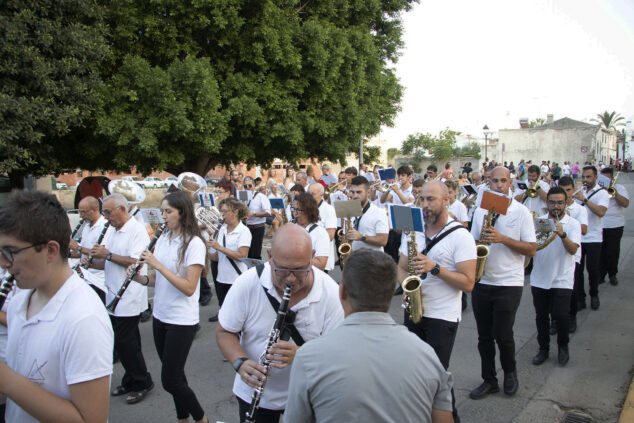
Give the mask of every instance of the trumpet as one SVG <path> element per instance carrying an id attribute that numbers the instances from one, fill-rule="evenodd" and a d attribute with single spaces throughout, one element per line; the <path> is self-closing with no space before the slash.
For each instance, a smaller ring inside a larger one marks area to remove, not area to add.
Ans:
<path id="1" fill-rule="evenodd" d="M 350 242 L 347 238 L 347 234 L 352 230 L 351 218 L 346 216 L 344 226 L 345 224 L 345 234 L 343 229 L 339 230 L 338 234 L 342 241 L 338 249 L 340 256 L 340 261 L 342 268 L 345 264 L 346 260 L 352 251 L 352 246 Z"/>
<path id="2" fill-rule="evenodd" d="M 328 185 L 324 190 L 325 195 L 329 195 L 337 191 L 341 186 L 342 185 L 346 184 L 347 181 L 345 180 L 332 184 Z"/>
<path id="3" fill-rule="evenodd" d="M 209 227 L 215 231 L 213 232 L 218 232 L 222 224 L 223 219 L 221 214 L 216 207 L 212 206 L 210 207 L 199 207 L 195 212 L 196 219 L 197 219 L 199 224 L 204 226 Z"/>
<path id="4" fill-rule="evenodd" d="M 615 198 L 615 197 L 617 193 L 615 186 L 620 172 L 617 172 L 617 173 L 612 180 L 610 184 L 609 188 L 606 189 L 607 193 L 609 194 L 610 198 Z"/>
<path id="5" fill-rule="evenodd" d="M 476 246 L 476 254 L 477 258 L 476 267 L 476 276 L 475 281 L 479 282 L 483 275 L 488 254 L 489 256 L 490 250 L 488 246 L 489 242 L 480 240 Z M 492 224 L 493 213 L 489 210 L 484 217 L 482 226 L 481 233 L 486 229 L 490 228 Z"/>
<path id="6" fill-rule="evenodd" d="M 540 172 L 534 184 L 527 189 L 525 195 L 529 197 L 530 198 L 536 198 L 538 195 L 537 188 L 538 190 L 538 185 L 542 174 L 540 169 Z"/>
<path id="7" fill-rule="evenodd" d="M 418 323 L 421 319 L 424 312 L 421 290 L 422 280 L 416 273 L 413 262 L 414 258 L 418 256 L 418 249 L 417 247 L 415 231 L 407 231 L 406 233 L 409 237 L 407 244 L 408 250 L 408 275 L 401 284 L 404 294 L 402 307 L 408 312 L 413 323 Z"/>

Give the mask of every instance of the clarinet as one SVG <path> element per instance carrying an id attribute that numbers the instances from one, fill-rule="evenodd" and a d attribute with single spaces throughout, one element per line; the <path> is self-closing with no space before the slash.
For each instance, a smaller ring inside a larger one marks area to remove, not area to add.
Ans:
<path id="1" fill-rule="evenodd" d="M 4 279 L 4 280 L 0 286 L 0 309 L 2 308 L 8 296 L 12 289 L 13 289 L 14 279 L 13 275 L 9 275 L 8 277 Z"/>
<path id="2" fill-rule="evenodd" d="M 285 318 L 288 310 L 291 293 L 291 286 L 286 286 L 285 291 L 284 289 L 282 300 L 278 309 L 276 319 L 273 327 L 270 332 L 266 348 L 260 357 L 259 363 L 266 368 L 267 379 L 265 379 L 261 386 L 255 389 L 253 393 L 251 402 L 250 409 L 246 414 L 245 422 L 250 423 L 255 423 L 255 414 L 259 406 L 260 400 L 263 393 L 266 382 L 268 379 L 268 373 L 271 367 L 272 361 L 267 359 L 266 355 L 268 351 L 274 344 L 278 342 L 285 325 Z"/>
<path id="3" fill-rule="evenodd" d="M 98 245 L 101 244 L 110 225 L 110 221 L 107 221 L 104 225 L 104 226 L 99 236 L 96 244 Z M 80 262 L 73 267 L 73 270 L 77 272 L 78 273 L 80 277 L 85 278 L 81 269 Z M 85 265 L 84 268 L 88 268 L 92 263 L 94 259 L 94 258 L 91 253 L 89 256 L 88 260 Z"/>
<path id="4" fill-rule="evenodd" d="M 84 223 L 84 219 L 83 218 L 79 220 L 79 221 L 75 228 L 73 230 L 71 234 L 71 239 L 72 239 L 78 242 L 82 239 L 81 238 L 77 239 L 75 239 L 75 237 L 80 228 L 83 224 Z"/>
<path id="5" fill-rule="evenodd" d="M 110 313 L 114 313 L 117 306 L 122 296 L 127 289 L 136 273 L 140 270 L 143 264 L 137 262 L 131 273 L 127 276 L 115 297 L 106 307 L 106 308 Z M 154 247 L 158 239 L 164 231 L 166 224 L 164 223 L 158 228 L 149 244 L 147 248 L 148 251 L 153 252 Z"/>
<path id="6" fill-rule="evenodd" d="M 212 236 L 213 239 L 216 240 L 219 233 L 220 229 L 224 223 L 224 219 L 221 219 L 218 223 L 218 225 Z"/>

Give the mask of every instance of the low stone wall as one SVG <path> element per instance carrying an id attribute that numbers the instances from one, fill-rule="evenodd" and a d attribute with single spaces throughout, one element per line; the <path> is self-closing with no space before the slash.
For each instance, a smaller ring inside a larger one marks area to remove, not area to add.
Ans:
<path id="1" fill-rule="evenodd" d="M 145 189 L 146 195 L 146 200 L 138 206 L 141 208 L 158 208 L 162 199 L 166 193 L 165 189 Z M 70 189 L 56 190 L 52 192 L 58 199 L 64 208 L 73 209 L 76 189 L 71 187 Z"/>

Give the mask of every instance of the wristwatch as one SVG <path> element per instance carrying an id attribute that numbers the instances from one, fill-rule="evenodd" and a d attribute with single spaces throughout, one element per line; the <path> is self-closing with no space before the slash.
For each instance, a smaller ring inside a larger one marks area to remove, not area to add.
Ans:
<path id="1" fill-rule="evenodd" d="M 433 276 L 437 276 L 438 275 L 440 271 L 440 267 L 438 263 L 437 262 L 433 269 L 432 267 L 430 272 Z"/>
<path id="2" fill-rule="evenodd" d="M 362 234 L 361 241 L 366 242 L 366 237 L 367 236 L 363 235 Z"/>
<path id="3" fill-rule="evenodd" d="M 586 205 L 588 201 L 588 199 L 586 198 L 581 202 L 585 205 Z"/>
<path id="4" fill-rule="evenodd" d="M 559 235 L 561 239 L 565 239 L 567 237 L 567 233 L 565 232 L 564 231 L 562 235 Z"/>
<path id="5" fill-rule="evenodd" d="M 76 253 L 81 253 L 82 249 L 82 246 L 78 246 L 76 250 L 78 252 Z"/>
<path id="6" fill-rule="evenodd" d="M 107 261 L 111 261 L 112 257 L 112 253 L 110 253 L 106 256 L 105 260 Z"/>
<path id="7" fill-rule="evenodd" d="M 244 362 L 248 360 L 248 358 L 246 357 L 240 357 L 233 362 L 232 365 L 235 371 L 238 372 L 239 370 L 239 369 Z"/>

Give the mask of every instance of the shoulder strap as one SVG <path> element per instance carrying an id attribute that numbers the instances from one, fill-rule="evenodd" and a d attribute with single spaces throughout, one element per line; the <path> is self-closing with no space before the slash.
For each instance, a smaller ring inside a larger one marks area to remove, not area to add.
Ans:
<path id="1" fill-rule="evenodd" d="M 296 313 L 289 308 L 286 315 L 285 319 L 285 323 L 281 332 L 280 338 L 284 340 L 288 340 L 290 336 L 293 340 L 297 346 L 302 346 L 305 342 L 303 338 L 297 329 L 294 324 Z M 271 295 L 263 285 L 262 287 L 271 305 L 276 313 L 280 306 L 280 302 Z M 258 268 L 258 276 L 262 275 L 261 274 L 261 270 L 260 272 Z M 263 271 L 264 266 L 259 264 L 258 267 L 261 266 Z"/>
<path id="2" fill-rule="evenodd" d="M 312 224 L 310 228 L 308 229 L 308 233 L 310 233 L 319 226 L 316 224 Z"/>
<path id="3" fill-rule="evenodd" d="M 595 191 L 589 196 L 587 198 L 588 201 L 596 194 L 605 188 L 601 187 Z"/>
<path id="4" fill-rule="evenodd" d="M 464 225 L 460 224 L 456 224 L 456 225 L 450 228 L 435 238 L 428 244 L 426 246 L 422 253 L 423 255 L 427 255 L 430 250 L 443 239 L 450 234 L 455 231 L 462 228 L 463 229 L 467 229 Z"/>
<path id="5" fill-rule="evenodd" d="M 234 269 L 237 273 L 239 275 L 243 274 L 237 265 L 234 260 L 225 254 L 225 255 Z M 223 247 L 226 247 L 226 232 L 223 236 Z"/>

